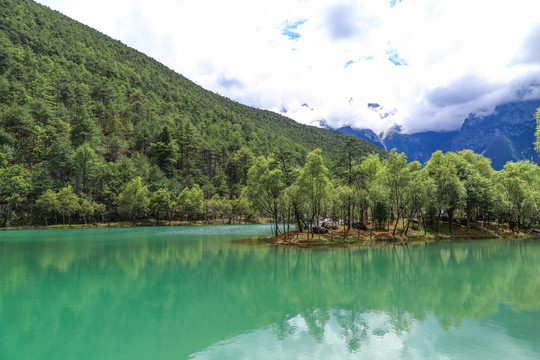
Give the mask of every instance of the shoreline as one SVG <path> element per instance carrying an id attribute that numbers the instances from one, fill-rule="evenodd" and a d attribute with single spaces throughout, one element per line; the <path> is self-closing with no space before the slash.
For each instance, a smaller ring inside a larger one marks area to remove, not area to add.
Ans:
<path id="1" fill-rule="evenodd" d="M 109 228 L 136 228 L 159 227 L 193 226 L 216 226 L 239 225 L 265 225 L 265 223 L 250 222 L 244 221 L 235 221 L 230 223 L 219 221 L 210 221 L 212 222 L 198 221 L 191 222 L 183 221 L 163 221 L 159 222 L 137 222 L 134 226 L 132 222 L 122 222 L 100 223 L 77 224 L 67 225 L 68 224 L 42 225 L 13 226 L 4 228 L 0 228 L 0 232 L 4 231 L 27 230 L 52 230 L 75 229 L 86 229 Z"/>

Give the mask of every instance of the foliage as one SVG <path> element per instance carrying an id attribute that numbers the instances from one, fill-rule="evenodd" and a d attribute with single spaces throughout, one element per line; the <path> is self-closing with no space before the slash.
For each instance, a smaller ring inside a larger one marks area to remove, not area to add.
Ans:
<path id="1" fill-rule="evenodd" d="M 469 150 L 452 153 L 435 152 L 425 165 L 415 162 L 408 164 L 405 155 L 392 151 L 388 154 L 367 142 L 339 133 L 300 124 L 277 114 L 248 107 L 207 91 L 150 58 L 81 24 L 30 0 L 0 0 L 0 191 L 0 215 L 3 225 L 46 223 L 58 213 L 64 219 L 87 222 L 98 217 L 103 221 L 127 218 L 134 222 L 149 217 L 172 220 L 174 209 L 178 219 L 193 221 L 218 219 L 231 221 L 239 217 L 253 219 L 260 215 L 272 218 L 274 233 L 279 234 L 279 223 L 295 221 L 297 229 L 312 228 L 323 219 L 346 224 L 376 222 L 381 227 L 391 218 L 394 235 L 401 225 L 401 233 L 406 235 L 411 221 L 421 219 L 425 227 L 448 219 L 450 231 L 456 219 L 466 219 L 468 227 L 472 221 L 494 219 L 516 231 L 539 223 L 540 181 L 538 166 L 530 162 L 508 163 L 499 173 L 492 170 L 490 160 Z M 539 109 L 536 148 L 540 151 L 540 113 Z"/>
<path id="2" fill-rule="evenodd" d="M 170 193 L 163 189 L 160 189 L 150 195 L 149 206 L 150 211 L 157 221 L 163 219 L 166 215 L 169 220 L 170 218 L 173 203 L 171 200 Z"/>
<path id="3" fill-rule="evenodd" d="M 130 181 L 130 182 L 122 192 L 118 195 L 118 210 L 121 215 L 130 219 L 135 223 L 137 220 L 145 217 L 149 209 L 150 200 L 147 186 L 143 186 L 141 177 L 136 177 Z"/>
<path id="4" fill-rule="evenodd" d="M 69 224 L 71 224 L 71 216 L 80 210 L 79 197 L 75 194 L 71 185 L 67 185 L 59 191 L 57 195 L 58 205 L 58 210 L 64 219 L 63 223 L 65 223 L 65 216 L 68 216 Z"/>
<path id="5" fill-rule="evenodd" d="M 4 226 L 8 223 L 11 212 L 13 210 L 24 200 L 30 191 L 31 187 L 31 173 L 19 165 L 13 165 L 4 168 L 0 168 L 0 213 L 4 218 Z"/>
<path id="6" fill-rule="evenodd" d="M 184 216 L 189 220 L 197 220 L 203 217 L 205 210 L 204 197 L 203 190 L 196 183 L 191 189 L 186 187 L 179 196 L 177 203 L 177 205 L 183 218 Z"/>
<path id="7" fill-rule="evenodd" d="M 282 192 L 285 188 L 284 178 L 282 170 L 279 168 L 279 164 L 271 154 L 268 158 L 261 156 L 255 160 L 253 166 L 249 169 L 247 185 L 245 189 L 245 195 L 250 201 L 253 207 L 258 210 L 273 218 L 276 234 L 278 233 L 278 200 L 282 194 Z"/>
<path id="8" fill-rule="evenodd" d="M 3 205 L 4 221 L 11 212 L 16 211 L 20 222 L 28 224 L 36 220 L 28 209 L 47 188 L 57 192 L 69 183 L 79 198 L 104 204 L 109 218 L 118 219 L 117 198 L 130 180 L 139 175 L 150 191 L 165 190 L 174 198 L 186 187 L 201 186 L 208 200 L 216 193 L 223 197 L 239 197 L 247 183 L 247 173 L 255 158 L 288 149 L 288 168 L 301 166 L 306 154 L 317 147 L 321 148 L 326 162 L 332 166 L 339 161 L 338 151 L 346 144 L 352 154 L 385 153 L 367 142 L 344 134 L 299 124 L 278 114 L 245 106 L 205 90 L 154 60 L 94 30 L 30 0 L 0 2 L 0 132 L 0 166 L 19 166 L 32 176 L 28 193 Z"/>

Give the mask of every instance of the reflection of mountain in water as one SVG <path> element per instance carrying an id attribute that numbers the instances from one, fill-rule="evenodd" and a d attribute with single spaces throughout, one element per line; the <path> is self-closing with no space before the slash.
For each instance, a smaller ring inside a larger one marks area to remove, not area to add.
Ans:
<path id="1" fill-rule="evenodd" d="M 529 311 L 538 320 L 540 308 L 540 288 L 537 274 L 540 263 L 540 244 L 532 241 L 513 242 L 499 241 L 436 244 L 359 250 L 320 250 L 277 248 L 232 244 L 226 238 L 192 237 L 138 235 L 133 231 L 129 241 L 99 241 L 91 240 L 21 243 L 0 241 L 0 305 L 0 314 L 7 337 L 0 336 L 0 349 L 35 349 L 73 359 L 82 351 L 96 349 L 124 355 L 116 358 L 149 358 L 158 353 L 162 359 L 183 358 L 242 334 L 264 332 L 279 341 L 289 342 L 301 335 L 307 343 L 328 344 L 330 335 L 352 353 L 382 339 L 393 338 L 407 340 L 417 331 L 459 331 L 483 326 L 477 323 L 500 313 L 500 303 L 505 304 L 509 318 L 515 311 Z M 520 334 L 520 341 L 538 344 L 531 338 L 540 332 L 540 322 L 536 320 L 528 334 Z M 32 319 L 31 326 L 21 330 L 21 319 Z M 45 333 L 49 340 L 42 343 L 35 342 Z M 113 334 L 115 339 L 108 339 L 103 334 Z M 535 345 L 536 355 L 540 354 L 539 345 Z M 506 326 L 499 319 L 496 326 Z M 86 344 L 83 350 L 75 344 Z"/>

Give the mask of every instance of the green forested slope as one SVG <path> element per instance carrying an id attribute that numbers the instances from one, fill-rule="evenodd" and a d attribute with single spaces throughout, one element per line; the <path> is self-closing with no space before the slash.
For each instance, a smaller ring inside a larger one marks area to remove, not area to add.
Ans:
<path id="1" fill-rule="evenodd" d="M 25 203 L 2 198 L 8 190 L 4 187 L 0 202 L 14 202 L 31 212 L 35 199 L 47 189 L 57 190 L 69 183 L 80 197 L 112 206 L 118 194 L 133 177 L 140 176 L 152 190 L 163 188 L 178 195 L 184 187 L 199 183 L 208 197 L 217 192 L 223 195 L 237 196 L 245 182 L 250 159 L 259 155 L 279 154 L 294 166 L 303 164 L 307 152 L 320 147 L 330 169 L 336 166 L 348 136 L 330 131 L 302 125 L 272 112 L 250 108 L 205 90 L 151 58 L 67 17 L 29 0 L 0 0 L 0 168 L 6 168 L 4 176 L 32 177 Z M 362 140 L 348 141 L 362 153 L 383 153 L 380 149 Z"/>

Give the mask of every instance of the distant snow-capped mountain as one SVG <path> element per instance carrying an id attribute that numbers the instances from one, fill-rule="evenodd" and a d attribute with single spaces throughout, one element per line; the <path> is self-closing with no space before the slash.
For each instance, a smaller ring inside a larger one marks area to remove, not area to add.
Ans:
<path id="1" fill-rule="evenodd" d="M 369 129 L 361 129 L 344 126 L 333 130 L 349 134 L 366 140 L 386 150 L 396 148 L 398 152 L 405 152 L 410 161 L 417 160 L 423 163 L 427 161 L 436 150 L 449 151 L 458 151 L 464 149 L 470 149 L 491 159 L 494 169 L 501 169 L 507 161 L 530 160 L 536 162 L 540 161 L 533 146 L 536 123 L 535 118 L 536 109 L 540 107 L 540 100 L 531 100 L 510 103 L 497 106 L 493 114 L 486 116 L 469 115 L 464 121 L 460 129 L 456 131 L 439 132 L 431 131 L 412 134 L 403 134 L 399 125 L 395 125 L 382 133 L 378 134 Z M 392 116 L 397 110 L 386 112 L 379 104 L 373 103 L 367 106 L 382 116 Z M 318 126 L 331 129 L 324 120 L 319 120 Z"/>

